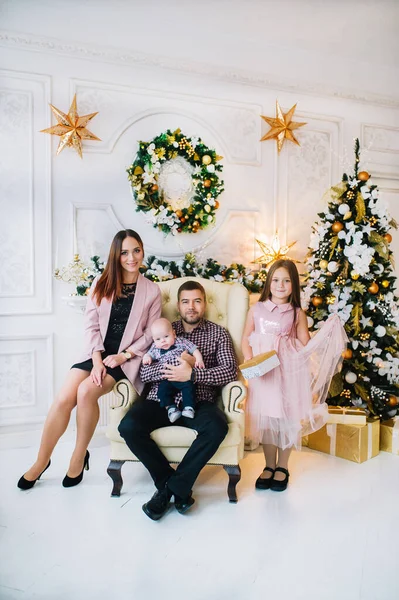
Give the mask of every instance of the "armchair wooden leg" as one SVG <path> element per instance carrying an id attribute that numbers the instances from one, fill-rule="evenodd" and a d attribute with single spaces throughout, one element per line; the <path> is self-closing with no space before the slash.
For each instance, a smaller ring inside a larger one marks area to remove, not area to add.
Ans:
<path id="1" fill-rule="evenodd" d="M 121 490 L 123 484 L 123 480 L 121 474 L 121 469 L 123 465 L 126 461 L 111 460 L 107 469 L 107 472 L 113 481 L 113 488 L 111 493 L 111 497 L 114 496 L 120 496 Z"/>
<path id="2" fill-rule="evenodd" d="M 229 501 L 233 503 L 237 503 L 236 485 L 240 481 L 241 477 L 241 470 L 239 465 L 224 465 L 224 468 L 227 473 L 229 477 L 228 490 L 227 489 Z"/>

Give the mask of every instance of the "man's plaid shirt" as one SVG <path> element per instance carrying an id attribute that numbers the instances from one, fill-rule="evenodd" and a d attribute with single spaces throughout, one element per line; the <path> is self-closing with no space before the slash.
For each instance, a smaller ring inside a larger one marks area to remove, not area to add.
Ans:
<path id="1" fill-rule="evenodd" d="M 203 401 L 216 402 L 219 388 L 236 379 L 237 375 L 237 363 L 230 336 L 226 329 L 210 321 L 204 319 L 190 332 L 185 332 L 181 321 L 177 321 L 172 324 L 177 336 L 188 339 L 196 345 L 202 354 L 206 369 L 194 368 L 196 401 L 199 402 Z M 157 394 L 158 384 L 163 378 L 161 371 L 164 365 L 155 363 L 147 366 L 141 365 L 140 376 L 144 383 L 152 383 L 147 396 L 149 400 L 158 401 Z M 175 400 L 181 400 L 181 392 L 177 392 Z M 178 361 L 173 361 L 173 364 L 178 364 Z"/>

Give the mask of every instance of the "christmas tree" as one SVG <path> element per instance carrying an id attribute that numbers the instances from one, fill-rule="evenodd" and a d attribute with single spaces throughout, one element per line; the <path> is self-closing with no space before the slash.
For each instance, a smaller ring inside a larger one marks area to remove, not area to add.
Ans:
<path id="1" fill-rule="evenodd" d="M 331 188 L 328 193 L 328 206 L 313 226 L 307 259 L 306 285 L 303 291 L 304 304 L 307 309 L 310 330 L 317 330 L 331 314 L 338 314 L 350 340 L 344 353 L 342 370 L 332 380 L 327 401 L 330 405 L 341 406 L 355 405 L 364 408 L 366 412 L 387 419 L 399 414 L 398 398 L 399 392 L 399 310 L 398 299 L 394 294 L 396 279 L 393 270 L 393 256 L 389 246 L 392 239 L 389 229 L 398 227 L 379 196 L 377 186 L 373 184 L 368 172 L 359 170 L 359 140 L 355 140 L 355 170 L 351 176 L 344 174 L 341 183 Z"/>

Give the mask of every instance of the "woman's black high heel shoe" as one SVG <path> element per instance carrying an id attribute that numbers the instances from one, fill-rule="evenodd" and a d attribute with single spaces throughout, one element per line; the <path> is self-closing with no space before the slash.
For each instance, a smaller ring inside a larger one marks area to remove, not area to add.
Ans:
<path id="1" fill-rule="evenodd" d="M 287 486 L 288 486 L 289 474 L 288 470 L 282 467 L 278 467 L 274 470 L 281 472 L 285 474 L 285 478 L 282 480 L 277 480 L 273 478 L 270 487 L 271 490 L 276 491 L 282 491 L 286 490 Z"/>
<path id="2" fill-rule="evenodd" d="M 62 482 L 63 487 L 73 487 L 77 485 L 82 481 L 83 477 L 83 473 L 86 468 L 87 472 L 89 469 L 89 459 L 90 455 L 88 449 L 85 456 L 83 468 L 81 472 L 78 476 L 72 478 L 67 475 L 64 478 Z"/>
<path id="3" fill-rule="evenodd" d="M 45 471 L 49 468 L 51 463 L 51 458 L 45 468 L 35 480 L 30 481 L 28 480 L 23 476 L 20 478 L 17 484 L 18 488 L 22 490 L 28 490 L 32 488 L 35 484 L 41 477 Z"/>
<path id="4" fill-rule="evenodd" d="M 275 470 L 269 467 L 265 467 L 264 471 L 268 471 L 272 473 L 272 476 L 269 478 L 262 478 L 261 476 L 256 480 L 255 485 L 256 489 L 262 489 L 262 490 L 266 489 L 270 489 L 273 478 L 273 477 Z"/>

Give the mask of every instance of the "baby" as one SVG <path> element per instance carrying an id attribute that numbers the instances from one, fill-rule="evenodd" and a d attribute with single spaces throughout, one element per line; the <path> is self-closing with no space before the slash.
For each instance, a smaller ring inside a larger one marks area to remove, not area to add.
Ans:
<path id="1" fill-rule="evenodd" d="M 160 318 L 153 322 L 151 329 L 151 333 L 154 341 L 148 352 L 144 355 L 142 361 L 143 365 L 150 365 L 153 361 L 162 359 L 162 362 L 167 363 L 171 358 L 176 357 L 180 358 L 182 352 L 186 351 L 195 357 L 195 366 L 198 368 L 205 368 L 202 355 L 196 345 L 186 339 L 181 337 L 177 337 L 170 322 L 164 318 Z M 170 422 L 173 423 L 182 416 L 190 418 L 194 418 L 195 414 L 194 405 L 195 407 L 194 385 L 192 381 L 182 382 L 174 382 L 166 380 L 162 380 L 159 384 L 157 393 L 161 406 L 166 408 Z M 182 392 L 182 405 L 183 409 L 181 412 L 174 399 L 177 390 Z"/>

